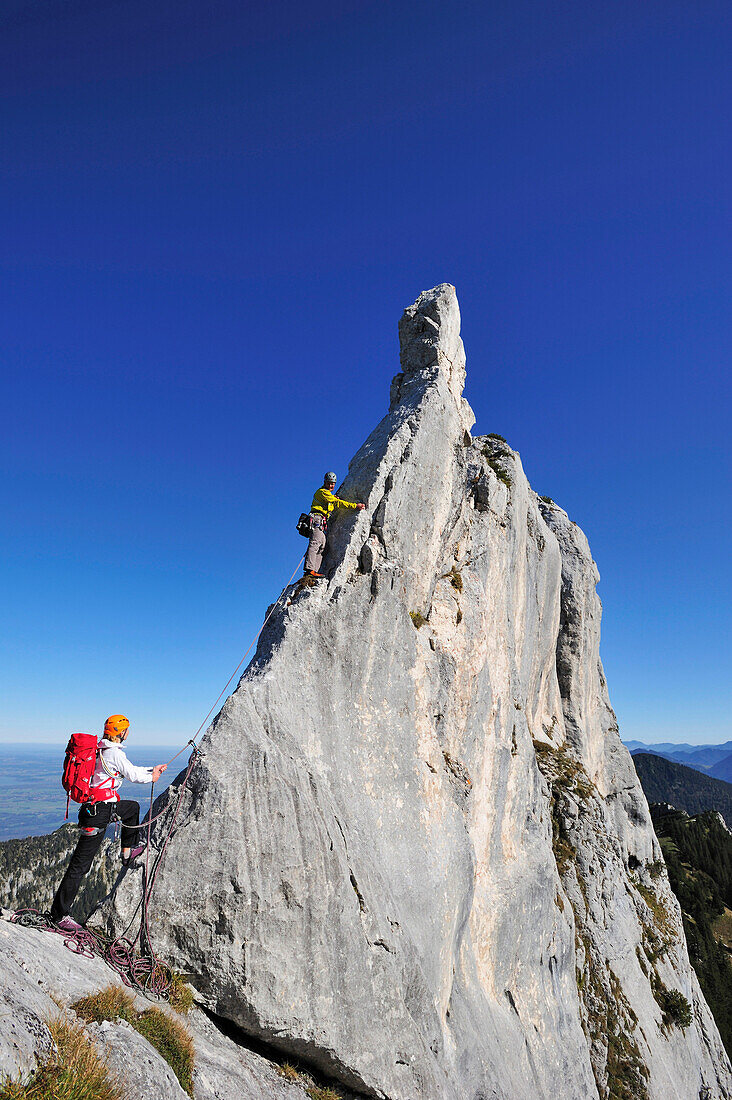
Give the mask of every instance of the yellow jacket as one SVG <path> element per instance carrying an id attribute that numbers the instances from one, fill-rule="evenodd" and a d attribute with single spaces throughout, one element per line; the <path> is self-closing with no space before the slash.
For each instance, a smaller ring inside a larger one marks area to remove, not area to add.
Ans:
<path id="1" fill-rule="evenodd" d="M 328 517 L 336 508 L 342 508 L 348 510 L 355 510 L 359 507 L 357 504 L 344 501 L 336 496 L 328 489 L 321 487 L 316 492 L 314 496 L 310 512 L 319 513 Z"/>

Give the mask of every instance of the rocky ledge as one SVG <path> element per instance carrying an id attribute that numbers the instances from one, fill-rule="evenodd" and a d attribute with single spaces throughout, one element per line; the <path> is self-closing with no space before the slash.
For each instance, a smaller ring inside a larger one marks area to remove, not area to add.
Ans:
<path id="1" fill-rule="evenodd" d="M 61 936 L 12 924 L 0 919 L 0 970 L 2 990 L 0 997 L 0 1081 L 4 1074 L 15 1080 L 26 1079 L 52 1054 L 53 1044 L 50 1026 L 59 1016 L 78 1022 L 71 1006 L 75 1001 L 112 986 L 131 992 L 101 959 L 83 957 L 67 949 Z M 278 1065 L 231 1038 L 198 1006 L 181 1018 L 164 1002 L 158 1002 L 135 994 L 134 1006 L 142 1012 L 153 1005 L 181 1021 L 192 1037 L 194 1050 L 193 1100 L 304 1100 L 304 1089 L 283 1079 Z M 119 1082 L 123 1095 L 140 1100 L 189 1100 L 168 1063 L 154 1047 L 125 1021 L 117 1020 L 86 1024 L 85 1031 Z"/>

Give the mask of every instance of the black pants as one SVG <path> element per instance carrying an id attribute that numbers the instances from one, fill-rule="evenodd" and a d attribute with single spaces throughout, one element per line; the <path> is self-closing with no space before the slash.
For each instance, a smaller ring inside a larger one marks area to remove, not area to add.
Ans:
<path id="1" fill-rule="evenodd" d="M 79 823 L 81 834 L 70 860 L 64 876 L 54 898 L 51 910 L 51 919 L 58 921 L 68 914 L 75 899 L 82 880 L 89 870 L 94 858 L 102 843 L 113 812 L 123 824 L 121 832 L 121 848 L 134 847 L 138 842 L 139 830 L 134 828 L 139 822 L 139 804 L 130 800 L 119 800 L 83 805 L 79 812 Z"/>

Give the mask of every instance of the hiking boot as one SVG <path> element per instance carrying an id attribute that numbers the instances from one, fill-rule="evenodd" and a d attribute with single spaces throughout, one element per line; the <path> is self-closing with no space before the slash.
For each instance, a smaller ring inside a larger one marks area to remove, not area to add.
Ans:
<path id="1" fill-rule="evenodd" d="M 131 851 L 128 858 L 122 858 L 122 864 L 126 867 L 131 865 L 137 857 L 138 858 L 145 850 L 147 845 L 143 844 L 129 850 Z"/>
<path id="2" fill-rule="evenodd" d="M 317 579 L 323 579 L 325 574 L 320 573 L 310 570 L 304 572 L 304 577 L 309 577 Z"/>
<path id="3" fill-rule="evenodd" d="M 66 933 L 74 933 L 84 931 L 83 926 L 67 915 L 55 923 L 59 931 Z"/>

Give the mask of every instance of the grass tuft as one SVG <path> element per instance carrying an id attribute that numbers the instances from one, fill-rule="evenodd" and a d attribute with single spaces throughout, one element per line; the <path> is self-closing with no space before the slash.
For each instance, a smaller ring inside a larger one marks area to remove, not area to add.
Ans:
<path id="1" fill-rule="evenodd" d="M 0 1100 L 125 1100 L 124 1090 L 80 1024 L 71 1021 L 63 1016 L 47 1022 L 53 1041 L 53 1050 L 50 1056 L 39 1063 L 38 1068 L 24 1079 L 14 1081 L 8 1076 L 0 1078 Z"/>
<path id="2" fill-rule="evenodd" d="M 183 1024 L 158 1008 L 153 1007 L 140 1014 L 132 1023 L 135 1028 L 166 1060 L 175 1074 L 181 1086 L 189 1095 L 193 1097 L 193 1082 L 192 1078 L 194 1057 L 193 1041 L 191 1035 Z"/>
<path id="3" fill-rule="evenodd" d="M 182 1087 L 189 1095 L 193 1096 L 193 1083 L 192 1078 L 194 1054 L 192 1038 L 184 1024 L 157 1008 L 152 1007 L 142 1012 L 136 1010 L 133 999 L 126 991 L 117 986 L 110 985 L 97 993 L 84 998 L 72 1005 L 73 1010 L 85 1021 L 98 1023 L 104 1020 L 122 1019 L 131 1024 L 161 1055 L 169 1064 Z"/>
<path id="4" fill-rule="evenodd" d="M 342 1093 L 333 1087 L 316 1084 L 311 1075 L 305 1070 L 301 1070 L 290 1063 L 284 1063 L 278 1067 L 278 1073 L 286 1080 L 299 1085 L 312 1100 L 342 1100 Z"/>
<path id="5" fill-rule="evenodd" d="M 426 618 L 418 611 L 410 611 L 409 614 L 414 626 L 418 630 L 427 622 Z"/>
<path id="6" fill-rule="evenodd" d="M 73 1011 L 86 1022 L 100 1023 L 104 1021 L 111 1021 L 119 1018 L 131 1022 L 135 1014 L 134 999 L 121 987 L 114 985 L 110 985 L 96 993 L 83 998 L 72 1005 Z"/>
<path id="7" fill-rule="evenodd" d="M 194 998 L 193 991 L 187 982 L 185 976 L 173 971 L 171 985 L 166 995 L 169 1003 L 176 1011 L 183 1015 L 187 1015 L 192 1009 L 194 1002 Z"/>
<path id="8" fill-rule="evenodd" d="M 638 893 L 643 899 L 652 915 L 652 920 L 648 921 L 639 913 L 643 930 L 643 947 L 650 962 L 654 963 L 665 956 L 673 945 L 675 940 L 675 933 L 673 915 L 669 912 L 663 899 L 657 896 L 653 889 L 636 880 L 635 876 L 631 875 L 631 880 Z"/>

